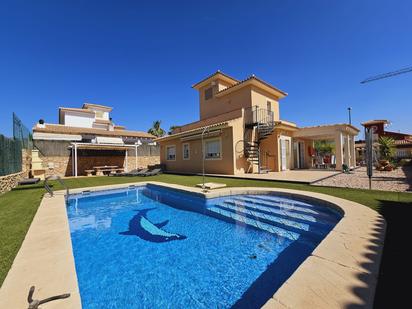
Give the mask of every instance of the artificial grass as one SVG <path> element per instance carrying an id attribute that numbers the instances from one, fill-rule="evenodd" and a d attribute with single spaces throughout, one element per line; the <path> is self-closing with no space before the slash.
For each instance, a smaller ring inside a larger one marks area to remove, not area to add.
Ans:
<path id="1" fill-rule="evenodd" d="M 409 231 L 409 223 L 412 213 L 412 194 L 381 191 L 311 186 L 306 184 L 302 184 L 272 181 L 249 180 L 230 178 L 207 177 L 207 181 L 223 183 L 230 187 L 240 187 L 244 186 L 255 187 L 264 187 L 285 188 L 323 193 L 357 202 L 380 212 L 385 218 L 387 222 L 387 230 L 384 253 L 376 296 L 375 306 L 382 304 L 387 300 L 385 295 L 393 288 L 391 281 L 399 278 L 399 272 L 408 267 L 411 256 L 408 249 L 404 244 L 405 236 Z M 20 186 L 11 191 L 0 196 L 0 285 L 2 284 L 21 245 L 45 191 L 42 184 L 26 186 Z M 76 188 L 144 181 L 158 181 L 189 186 L 193 186 L 202 182 L 202 176 L 188 176 L 167 174 L 148 177 L 91 177 L 66 179 L 65 181 L 69 188 Z M 61 185 L 56 182 L 52 182 L 54 190 L 62 189 Z M 393 306 L 393 297 L 391 301 Z"/>

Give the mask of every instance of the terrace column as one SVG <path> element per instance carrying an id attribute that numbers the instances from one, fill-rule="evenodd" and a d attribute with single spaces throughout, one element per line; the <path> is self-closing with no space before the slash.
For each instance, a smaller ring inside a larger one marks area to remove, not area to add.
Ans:
<path id="1" fill-rule="evenodd" d="M 137 156 L 137 148 L 138 146 L 136 142 L 135 147 L 135 167 L 136 171 L 138 167 Z"/>
<path id="2" fill-rule="evenodd" d="M 75 172 L 74 176 L 77 177 L 78 175 L 77 160 L 77 143 L 75 143 L 74 146 L 74 160 Z"/>
<path id="3" fill-rule="evenodd" d="M 350 167 L 351 159 L 350 155 L 351 155 L 350 137 L 349 135 L 346 135 L 344 139 L 345 143 L 344 152 L 344 161 L 347 166 Z"/>
<path id="4" fill-rule="evenodd" d="M 74 160 L 74 146 L 72 143 L 71 152 L 71 163 L 72 171 L 72 175 L 73 177 L 75 173 Z"/>
<path id="5" fill-rule="evenodd" d="M 351 155 L 351 163 L 352 167 L 356 167 L 356 155 L 355 146 L 355 142 L 354 138 L 356 138 L 352 135 L 351 137 L 350 135 L 351 141 L 351 149 L 350 147 Z"/>
<path id="6" fill-rule="evenodd" d="M 128 172 L 128 150 L 126 147 L 125 154 L 125 167 L 124 171 L 127 172 Z"/>
<path id="7" fill-rule="evenodd" d="M 336 164 L 336 170 L 342 170 L 343 158 L 343 151 L 342 134 L 339 130 L 335 135 L 335 146 Z"/>

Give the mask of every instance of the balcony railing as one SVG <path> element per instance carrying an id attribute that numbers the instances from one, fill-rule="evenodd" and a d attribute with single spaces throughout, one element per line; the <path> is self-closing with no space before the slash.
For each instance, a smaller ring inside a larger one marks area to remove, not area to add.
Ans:
<path id="1" fill-rule="evenodd" d="M 245 124 L 248 125 L 258 126 L 262 124 L 268 124 L 273 125 L 274 121 L 274 112 L 270 110 L 262 108 L 259 108 L 258 106 L 255 106 L 245 109 Z"/>

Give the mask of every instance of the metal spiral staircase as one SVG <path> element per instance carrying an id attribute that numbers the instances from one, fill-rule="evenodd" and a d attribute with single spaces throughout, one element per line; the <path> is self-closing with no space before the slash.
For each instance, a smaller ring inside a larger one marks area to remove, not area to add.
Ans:
<path id="1" fill-rule="evenodd" d="M 258 173 L 266 173 L 270 171 L 268 167 L 262 164 L 262 159 L 261 148 L 260 146 L 262 141 L 272 134 L 275 126 L 274 117 L 274 113 L 272 111 L 255 106 L 245 110 L 245 120 L 244 143 L 244 154 L 249 162 L 258 166 Z"/>

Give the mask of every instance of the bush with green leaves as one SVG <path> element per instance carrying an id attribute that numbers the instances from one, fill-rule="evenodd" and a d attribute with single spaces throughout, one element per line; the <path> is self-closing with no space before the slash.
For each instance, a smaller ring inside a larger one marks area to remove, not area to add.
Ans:
<path id="1" fill-rule="evenodd" d="M 394 157 L 396 149 L 395 146 L 395 141 L 393 138 L 386 136 L 381 136 L 379 139 L 379 152 L 381 159 L 388 160 L 392 160 Z"/>

